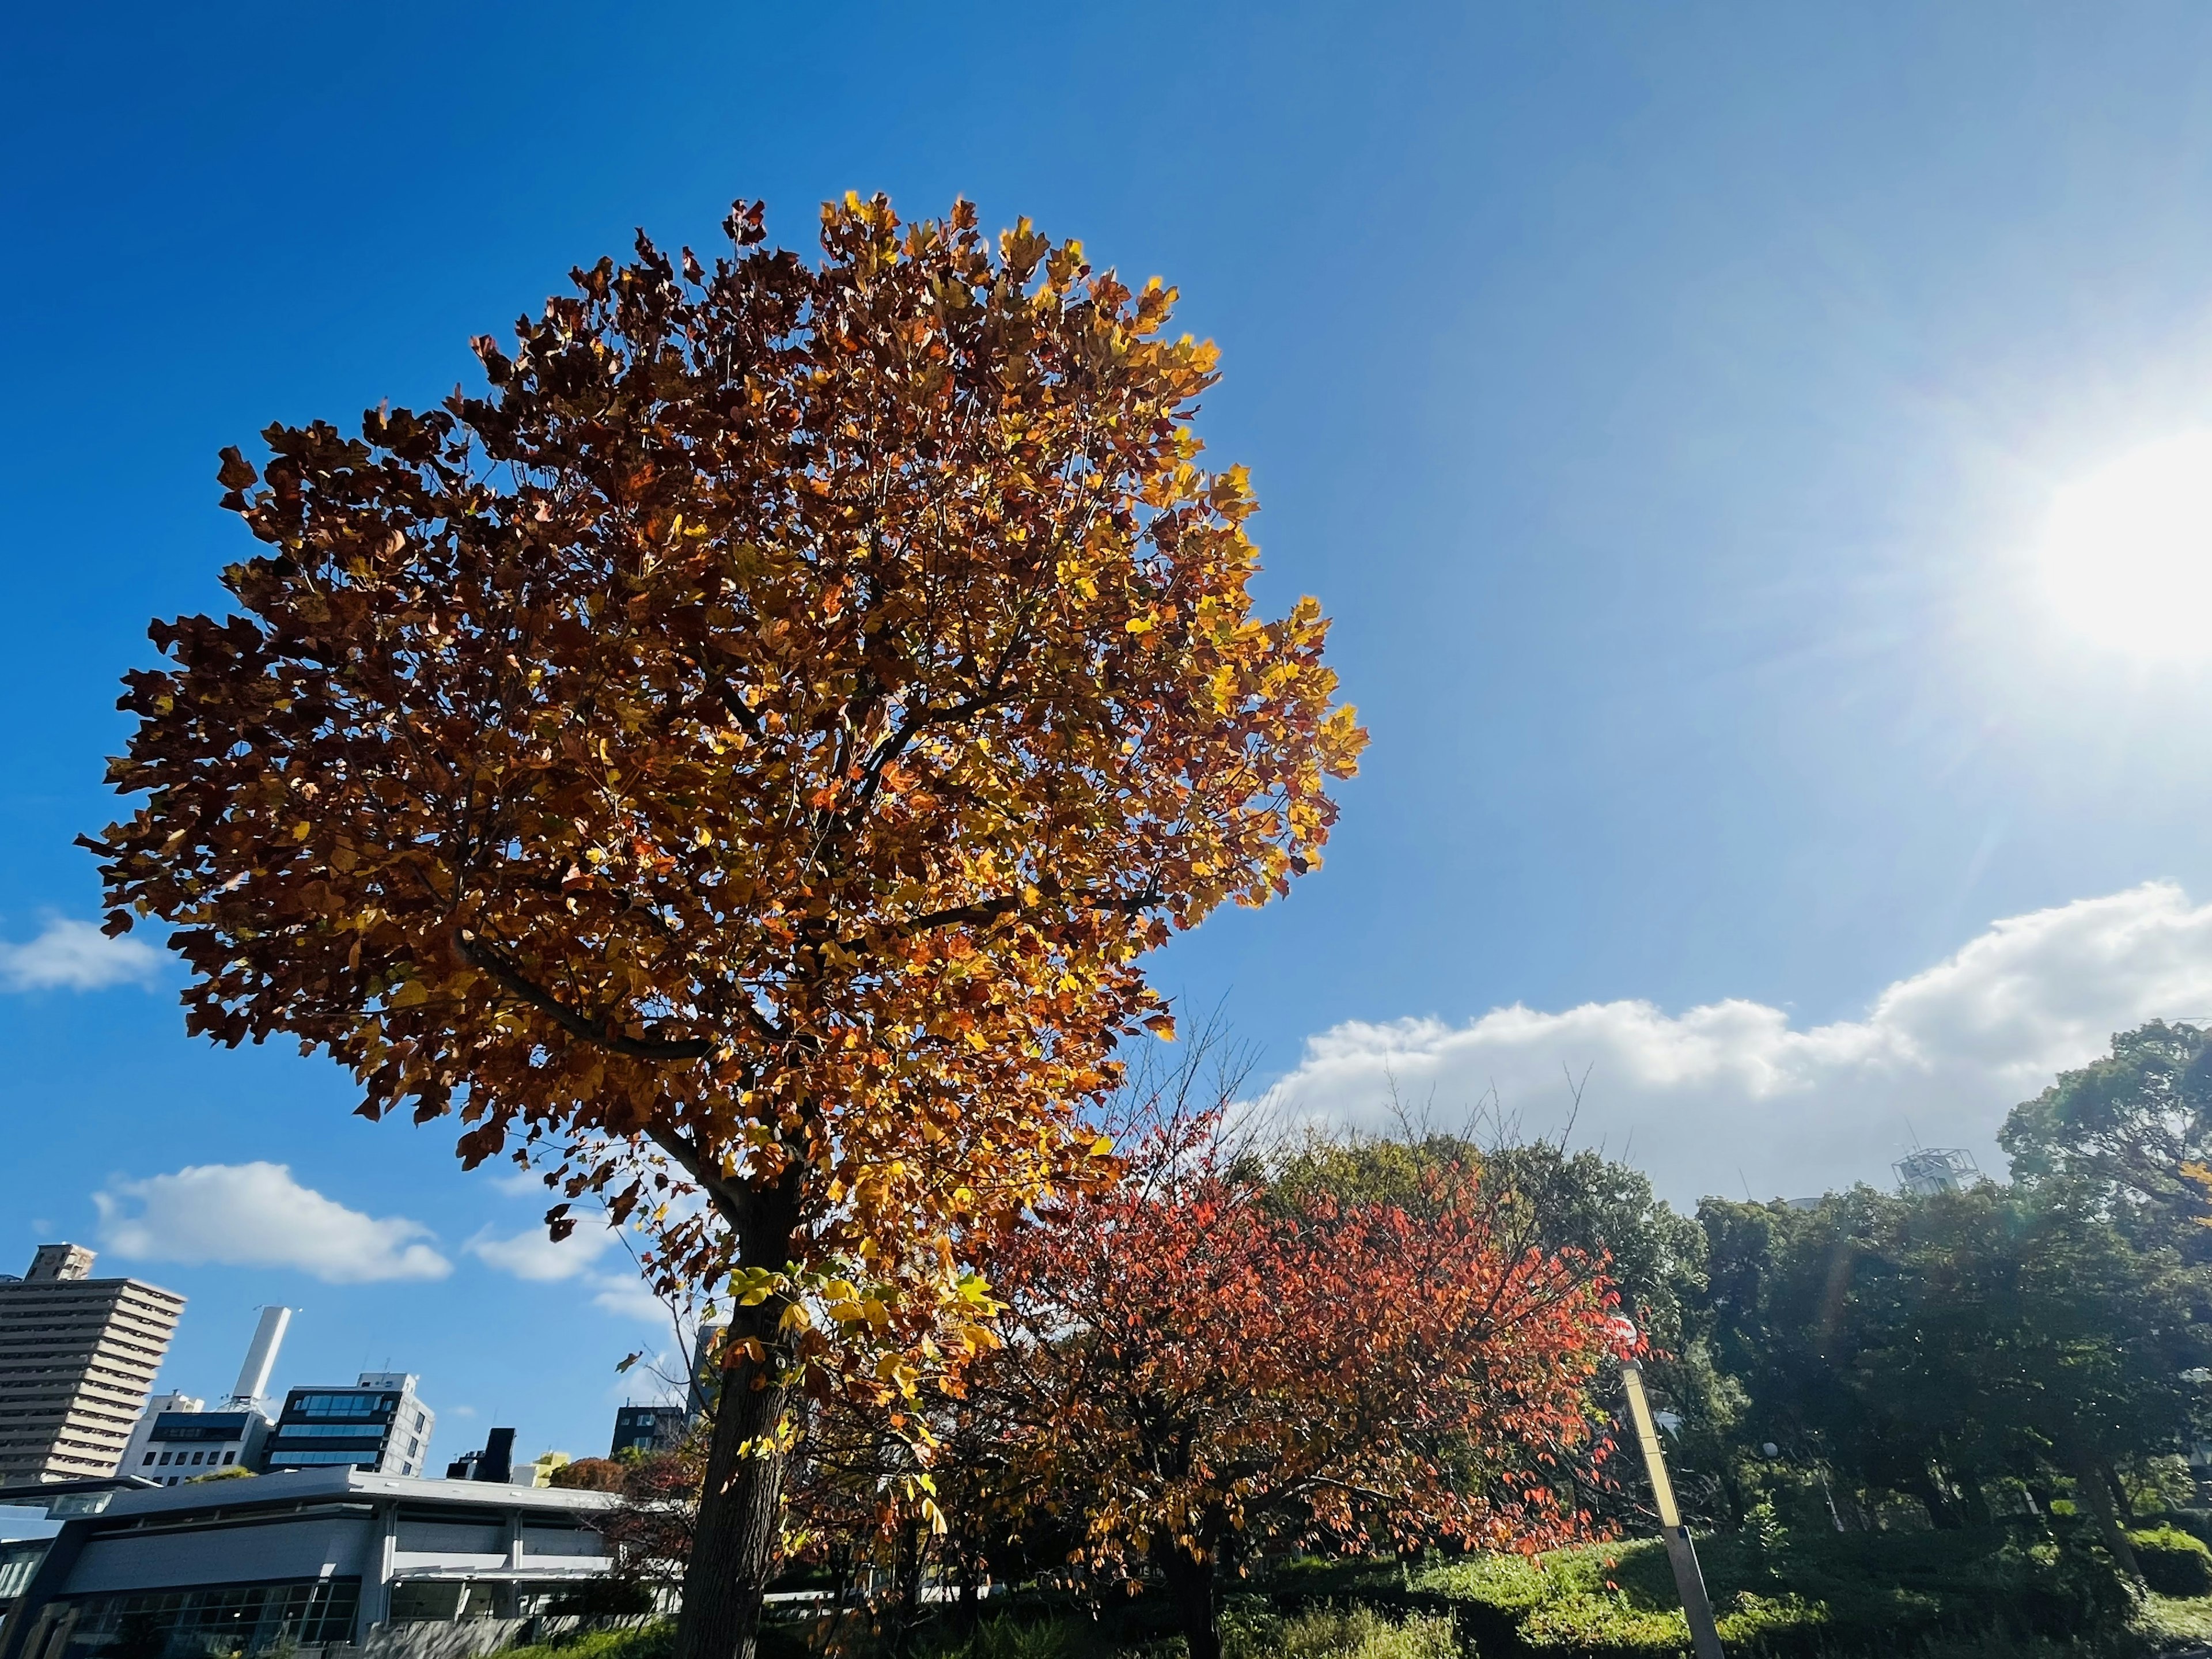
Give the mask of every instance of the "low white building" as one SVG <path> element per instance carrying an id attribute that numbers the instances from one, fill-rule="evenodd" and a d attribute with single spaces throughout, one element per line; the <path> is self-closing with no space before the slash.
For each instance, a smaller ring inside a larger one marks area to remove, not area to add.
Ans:
<path id="1" fill-rule="evenodd" d="M 121 1490 L 58 1498 L 50 1514 L 65 1522 L 0 1630 L 0 1659 L 96 1659 L 125 1646 L 134 1654 L 261 1653 L 333 1644 L 363 1644 L 379 1631 L 414 1624 L 527 1620 L 554 1613 L 613 1565 L 593 1522 L 617 1501 L 607 1493 L 379 1475 L 341 1466 L 149 1490 Z"/>

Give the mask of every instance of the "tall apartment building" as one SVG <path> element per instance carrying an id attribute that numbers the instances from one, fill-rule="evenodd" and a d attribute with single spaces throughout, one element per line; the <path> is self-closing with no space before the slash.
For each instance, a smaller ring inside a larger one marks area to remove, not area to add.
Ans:
<path id="1" fill-rule="evenodd" d="M 149 1392 L 184 1307 L 184 1297 L 134 1279 L 90 1278 L 94 1253 L 72 1243 L 40 1246 L 25 1278 L 0 1278 L 0 1486 L 113 1475 Z"/>
<path id="2" fill-rule="evenodd" d="M 288 1393 L 282 1413 L 261 1456 L 265 1472 L 344 1465 L 371 1474 L 417 1477 L 423 1473 L 434 1415 L 415 1396 L 416 1377 L 412 1374 L 363 1372 L 353 1388 L 296 1387 Z"/>

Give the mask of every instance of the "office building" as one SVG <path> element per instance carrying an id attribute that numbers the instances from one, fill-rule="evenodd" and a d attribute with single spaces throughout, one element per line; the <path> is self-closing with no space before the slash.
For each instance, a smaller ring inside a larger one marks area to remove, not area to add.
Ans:
<path id="1" fill-rule="evenodd" d="M 172 1486 L 228 1468 L 257 1468 L 272 1428 L 269 1419 L 255 1411 L 198 1410 L 154 1413 L 143 1425 L 143 1439 L 134 1436 L 135 1455 L 126 1459 L 119 1473 L 138 1476 L 164 1486 Z"/>
<path id="2" fill-rule="evenodd" d="M 627 1452 L 639 1454 L 671 1449 L 682 1441 L 689 1422 L 684 1410 L 676 1406 L 627 1404 L 617 1409 L 609 1457 L 619 1457 Z"/>
<path id="3" fill-rule="evenodd" d="M 701 1325 L 695 1337 L 684 1417 L 687 1426 L 708 1413 L 718 1397 L 721 1383 L 724 1341 L 729 1331 L 726 1323 Z"/>
<path id="4" fill-rule="evenodd" d="M 494 1427 L 489 1431 L 485 1448 L 465 1454 L 447 1467 L 447 1480 L 499 1483 L 509 1482 L 513 1474 L 513 1451 L 516 1431 L 512 1427 Z"/>
<path id="5" fill-rule="evenodd" d="M 261 1468 L 270 1473 L 320 1467 L 349 1466 L 363 1472 L 397 1476 L 418 1476 L 424 1470 L 434 1415 L 416 1398 L 416 1378 L 413 1374 L 363 1372 L 351 1389 L 334 1386 L 295 1388 L 289 1391 L 261 1459 Z"/>
<path id="6" fill-rule="evenodd" d="M 205 1411 L 205 1400 L 178 1392 L 153 1395 L 135 1426 L 118 1463 L 117 1474 L 131 1474 L 139 1472 L 158 1419 L 164 1414 L 195 1413 Z"/>
<path id="7" fill-rule="evenodd" d="M 115 1474 L 181 1315 L 184 1297 L 131 1279 L 92 1279 L 93 1251 L 64 1243 L 40 1247 L 26 1277 L 0 1280 L 0 1486 L 105 1477 Z"/>
<path id="8" fill-rule="evenodd" d="M 574 1626 L 565 1610 L 613 1565 L 594 1522 L 618 1500 L 601 1492 L 387 1477 L 337 1467 L 170 1488 L 100 1492 L 49 1509 L 63 1528 L 39 1555 L 0 1631 L 0 1659 L 96 1659 L 118 1653 L 274 1655 L 328 1644 L 365 1644 L 378 1629 L 416 1626 L 426 1639 L 398 1644 L 395 1650 L 463 1655 Z M 434 1629 L 465 1620 L 469 1631 Z"/>
<path id="9" fill-rule="evenodd" d="M 267 1386 L 292 1310 L 283 1307 L 267 1307 L 262 1312 L 233 1392 L 216 1411 L 207 1411 L 204 1401 L 178 1394 L 155 1398 L 137 1426 L 117 1471 L 168 1486 L 234 1467 L 258 1469 L 273 1424 Z"/>

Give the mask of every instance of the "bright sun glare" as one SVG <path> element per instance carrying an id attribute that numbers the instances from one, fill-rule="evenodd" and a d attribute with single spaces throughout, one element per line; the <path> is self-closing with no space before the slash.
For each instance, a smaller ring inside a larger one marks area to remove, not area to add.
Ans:
<path id="1" fill-rule="evenodd" d="M 2148 445 L 2062 489 L 2053 499 L 2042 550 L 2042 574 L 2047 596 L 2062 617 L 2093 640 L 2144 660 L 2212 657 L 2212 432 L 2199 432 Z"/>

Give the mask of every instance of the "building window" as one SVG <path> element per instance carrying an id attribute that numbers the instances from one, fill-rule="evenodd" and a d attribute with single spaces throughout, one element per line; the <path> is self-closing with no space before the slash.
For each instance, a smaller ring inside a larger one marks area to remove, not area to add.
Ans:
<path id="1" fill-rule="evenodd" d="M 161 1453 L 159 1462 L 161 1466 L 167 1466 L 170 1462 L 172 1455 L 167 1451 Z"/>
<path id="2" fill-rule="evenodd" d="M 107 1651 L 136 1635 L 157 1651 L 262 1653 L 351 1640 L 358 1605 L 358 1579 L 333 1579 L 308 1583 L 248 1585 L 214 1589 L 113 1594 L 82 1601 L 72 1650 Z"/>
<path id="3" fill-rule="evenodd" d="M 232 1464 L 234 1460 L 234 1451 L 227 1450 L 222 1455 L 222 1462 L 227 1466 Z"/>
<path id="4" fill-rule="evenodd" d="M 311 1394 L 295 1397 L 289 1404 L 286 1414 L 292 1417 L 325 1417 L 388 1418 L 396 1401 L 393 1397 L 364 1393 Z"/>
<path id="5" fill-rule="evenodd" d="M 272 1455 L 269 1463 L 272 1472 L 283 1468 L 349 1464 L 365 1470 L 374 1470 L 378 1454 L 373 1449 L 360 1451 L 314 1450 L 286 1450 Z"/>
<path id="6" fill-rule="evenodd" d="M 346 1422 L 286 1423 L 278 1428 L 276 1437 L 279 1441 L 319 1440 L 345 1440 L 382 1444 L 384 1438 L 381 1425 L 372 1422 Z"/>
<path id="7" fill-rule="evenodd" d="M 143 1461 L 143 1466 L 150 1466 L 155 1463 L 156 1454 L 149 1450 L 146 1453 Z"/>

